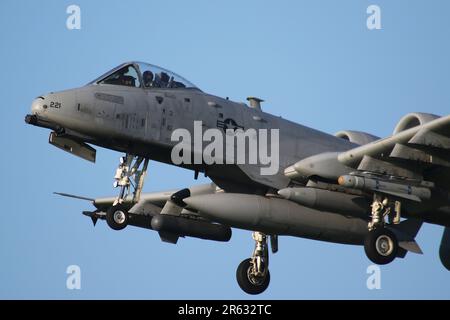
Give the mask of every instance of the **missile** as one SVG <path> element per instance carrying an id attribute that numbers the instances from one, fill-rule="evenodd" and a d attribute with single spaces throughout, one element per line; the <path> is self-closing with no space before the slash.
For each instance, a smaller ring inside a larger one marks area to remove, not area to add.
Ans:
<path id="1" fill-rule="evenodd" d="M 346 187 L 351 188 L 368 191 L 374 191 L 382 193 L 390 194 L 395 196 L 419 202 L 423 200 L 427 200 L 431 198 L 431 191 L 429 188 L 417 186 L 413 186 L 409 184 L 403 184 L 394 182 L 390 182 L 374 178 L 370 178 L 358 176 L 344 175 L 339 177 L 338 181 L 339 185 Z"/>
<path id="2" fill-rule="evenodd" d="M 248 230 L 259 231 L 272 235 L 289 235 L 340 243 L 355 244 L 362 244 L 364 237 L 367 232 L 367 220 L 354 217 L 347 217 L 343 215 L 302 206 L 292 201 L 276 197 L 268 197 L 248 194 L 230 193 L 217 193 L 215 194 L 191 196 L 183 200 L 187 205 L 187 209 L 196 211 L 206 219 L 237 228 Z"/>
<path id="3" fill-rule="evenodd" d="M 340 163 L 337 159 L 339 152 L 326 152 L 311 156 L 301 160 L 285 169 L 284 174 L 287 177 L 294 180 L 306 180 L 313 176 L 320 177 L 326 180 L 336 181 L 339 176 L 350 172 L 351 168 L 347 167 Z"/>
<path id="4" fill-rule="evenodd" d="M 296 188 L 287 188 L 279 190 L 278 194 L 284 198 L 295 202 L 301 205 L 319 210 L 339 213 L 363 218 L 368 216 L 370 202 L 364 197 L 344 193 L 309 187 L 298 187 Z"/>
<path id="5" fill-rule="evenodd" d="M 165 232 L 181 236 L 187 236 L 209 240 L 220 241 L 226 242 L 230 240 L 232 232 L 230 227 L 219 224 L 215 224 L 204 221 L 166 214 L 160 214 L 153 216 L 151 222 L 151 226 L 153 230 L 160 232 Z"/>

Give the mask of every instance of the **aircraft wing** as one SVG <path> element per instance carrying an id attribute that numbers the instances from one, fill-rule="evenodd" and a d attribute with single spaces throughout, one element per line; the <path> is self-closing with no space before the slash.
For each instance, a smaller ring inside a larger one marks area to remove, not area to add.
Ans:
<path id="1" fill-rule="evenodd" d="M 359 171 L 367 171 L 372 173 L 393 175 L 394 176 L 434 182 L 438 186 L 447 190 L 450 190 L 450 115 L 447 115 L 418 126 L 410 128 L 383 139 L 378 140 L 368 144 L 360 146 L 339 154 L 338 159 L 341 164 Z"/>
<path id="2" fill-rule="evenodd" d="M 147 193 L 142 193 L 139 201 L 135 203 L 131 194 L 124 198 L 122 205 L 128 213 L 129 220 L 127 224 L 158 231 L 162 241 L 172 243 L 176 243 L 179 237 L 190 236 L 204 239 L 220 241 L 228 241 L 231 236 L 231 228 L 227 226 L 211 223 L 199 215 L 195 212 L 184 207 L 182 200 L 185 197 L 208 194 L 212 194 L 220 191 L 214 183 L 196 185 L 185 189 Z M 107 220 L 107 213 L 118 197 L 91 198 L 64 193 L 56 192 L 54 193 L 63 196 L 92 202 L 96 209 L 95 211 L 83 211 L 84 215 L 90 217 L 95 227 L 97 219 Z"/>
<path id="3" fill-rule="evenodd" d="M 172 190 L 162 191 L 156 192 L 142 193 L 139 203 L 139 205 L 150 204 L 160 208 L 164 207 L 166 203 L 175 192 L 180 190 Z M 197 185 L 189 187 L 190 193 L 195 195 L 212 193 L 216 192 L 216 185 L 213 183 L 208 183 L 206 184 Z M 106 210 L 113 205 L 114 202 L 117 198 L 117 196 L 112 196 L 110 197 L 104 197 L 92 199 L 93 204 L 97 209 L 102 210 Z M 131 195 L 125 199 L 125 203 L 131 203 L 132 199 Z M 64 196 L 75 197 L 74 196 L 65 194 L 57 193 Z M 75 196 L 79 198 L 81 197 Z"/>

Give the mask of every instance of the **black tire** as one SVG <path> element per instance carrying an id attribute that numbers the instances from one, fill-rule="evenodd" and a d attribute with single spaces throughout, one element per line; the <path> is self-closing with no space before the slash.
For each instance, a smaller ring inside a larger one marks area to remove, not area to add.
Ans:
<path id="1" fill-rule="evenodd" d="M 119 204 L 109 208 L 106 214 L 106 221 L 109 227 L 113 229 L 114 230 L 121 230 L 125 228 L 128 224 L 128 220 L 129 218 L 128 213 L 126 209 L 123 205 Z"/>
<path id="2" fill-rule="evenodd" d="M 237 269 L 236 274 L 237 281 L 241 289 L 248 294 L 256 295 L 264 292 L 267 288 L 270 282 L 270 273 L 268 269 L 266 276 L 257 283 L 249 278 L 249 270 L 251 267 L 251 262 L 250 264 L 251 258 L 242 261 L 239 265 Z"/>
<path id="3" fill-rule="evenodd" d="M 368 233 L 365 239 L 364 244 L 365 253 L 370 260 L 376 264 L 380 265 L 384 265 L 390 263 L 396 258 L 398 250 L 398 241 L 394 233 L 388 229 L 384 228 L 376 228 Z"/>

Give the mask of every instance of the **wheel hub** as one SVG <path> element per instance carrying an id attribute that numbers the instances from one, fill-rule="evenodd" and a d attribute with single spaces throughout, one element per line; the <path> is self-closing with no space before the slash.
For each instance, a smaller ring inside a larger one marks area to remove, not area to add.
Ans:
<path id="1" fill-rule="evenodd" d="M 376 241 L 376 249 L 378 253 L 384 256 L 388 256 L 392 253 L 393 249 L 393 242 L 391 238 L 385 235 L 381 235 Z"/>
<path id="2" fill-rule="evenodd" d="M 256 286 L 259 286 L 263 284 L 264 282 L 265 277 L 263 276 L 255 276 L 253 271 L 253 267 L 251 264 L 247 271 L 247 276 L 250 282 L 251 283 Z"/>
<path id="3" fill-rule="evenodd" d="M 126 216 L 125 218 L 125 213 L 122 211 L 115 211 L 113 217 L 114 221 L 118 224 L 122 224 L 125 222 Z"/>

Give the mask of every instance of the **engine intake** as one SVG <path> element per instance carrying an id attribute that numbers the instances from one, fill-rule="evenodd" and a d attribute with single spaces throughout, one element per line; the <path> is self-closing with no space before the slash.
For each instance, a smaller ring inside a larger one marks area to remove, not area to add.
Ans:
<path id="1" fill-rule="evenodd" d="M 336 133 L 335 136 L 349 141 L 356 144 L 361 145 L 367 144 L 376 140 L 381 139 L 378 137 L 364 132 L 348 130 L 344 130 Z"/>
<path id="2" fill-rule="evenodd" d="M 426 123 L 436 119 L 440 117 L 438 116 L 433 114 L 425 113 L 421 113 L 415 112 L 417 113 L 410 113 L 401 118 L 399 122 L 397 124 L 393 132 L 394 135 L 403 131 L 407 130 L 416 126 L 422 125 Z"/>

